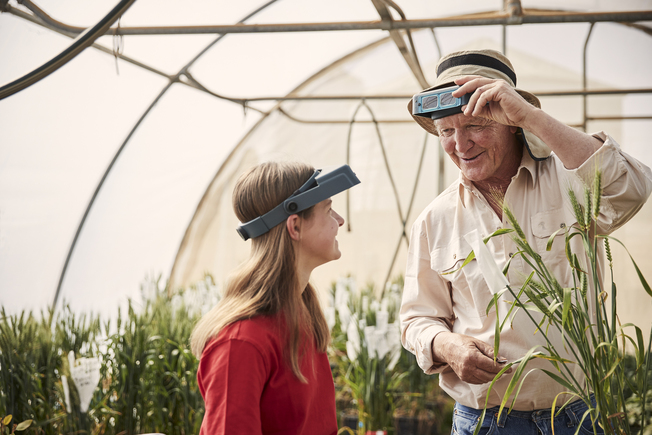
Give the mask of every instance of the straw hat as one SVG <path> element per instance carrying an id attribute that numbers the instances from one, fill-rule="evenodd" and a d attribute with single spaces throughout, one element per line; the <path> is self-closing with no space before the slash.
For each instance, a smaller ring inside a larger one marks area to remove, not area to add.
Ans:
<path id="1" fill-rule="evenodd" d="M 437 65 L 437 78 L 434 86 L 423 90 L 422 92 L 455 85 L 454 80 L 469 75 L 477 75 L 488 78 L 504 80 L 511 86 L 529 103 L 536 107 L 541 108 L 540 100 L 529 92 L 516 88 L 517 79 L 511 62 L 500 52 L 488 49 L 455 52 L 441 58 Z M 536 160 L 543 160 L 550 156 L 551 151 L 544 142 L 531 133 L 520 128 L 517 135 L 523 142 L 531 157 Z M 425 117 L 412 115 L 412 100 L 409 101 L 408 108 L 409 112 L 417 123 L 429 133 L 438 135 L 432 119 Z"/>

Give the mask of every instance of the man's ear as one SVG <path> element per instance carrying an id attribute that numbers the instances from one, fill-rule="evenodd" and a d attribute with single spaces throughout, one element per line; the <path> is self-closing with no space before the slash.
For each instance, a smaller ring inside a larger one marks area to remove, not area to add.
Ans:
<path id="1" fill-rule="evenodd" d="M 299 241 L 301 237 L 300 230 L 301 219 L 296 213 L 287 218 L 286 223 L 286 227 L 289 234 L 292 240 Z"/>

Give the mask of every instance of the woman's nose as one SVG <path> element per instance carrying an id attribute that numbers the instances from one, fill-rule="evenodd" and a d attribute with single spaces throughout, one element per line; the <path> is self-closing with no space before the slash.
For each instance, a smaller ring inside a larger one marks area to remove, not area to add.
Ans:
<path id="1" fill-rule="evenodd" d="M 344 220 L 338 213 L 333 210 L 334 216 L 340 227 L 344 224 Z"/>

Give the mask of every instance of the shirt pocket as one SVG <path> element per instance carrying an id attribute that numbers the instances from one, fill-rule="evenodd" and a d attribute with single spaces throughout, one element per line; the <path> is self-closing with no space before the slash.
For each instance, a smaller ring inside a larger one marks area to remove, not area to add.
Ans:
<path id="1" fill-rule="evenodd" d="M 535 214 L 531 218 L 531 229 L 536 245 L 536 250 L 541 256 L 544 263 L 550 270 L 554 271 L 558 279 L 565 281 L 569 272 L 567 262 L 565 250 L 565 237 L 569 229 L 578 223 L 570 211 L 567 211 L 564 207 L 551 210 Z M 558 231 L 554 238 L 550 251 L 546 250 L 550 237 L 557 231 Z"/>
<path id="2" fill-rule="evenodd" d="M 431 251 L 431 268 L 441 276 L 448 284 L 454 311 L 456 317 L 468 322 L 472 318 L 484 317 L 487 305 L 492 296 L 478 267 L 477 258 L 472 260 L 462 268 L 462 266 L 472 251 L 472 247 L 462 238 L 452 240 L 447 246 Z"/>
<path id="3" fill-rule="evenodd" d="M 557 231 L 553 245 L 561 244 L 557 238 L 563 239 L 567 228 L 572 226 L 577 222 L 573 216 L 566 212 L 564 208 L 559 208 L 534 214 L 531 218 L 531 225 L 532 233 L 535 238 L 539 252 L 544 252 L 550 237 Z"/>
<path id="4" fill-rule="evenodd" d="M 450 282 L 459 272 L 458 270 L 462 265 L 472 250 L 471 246 L 462 238 L 451 241 L 447 246 L 436 249 L 431 253 L 430 263 L 433 270 L 442 275 L 445 280 Z"/>

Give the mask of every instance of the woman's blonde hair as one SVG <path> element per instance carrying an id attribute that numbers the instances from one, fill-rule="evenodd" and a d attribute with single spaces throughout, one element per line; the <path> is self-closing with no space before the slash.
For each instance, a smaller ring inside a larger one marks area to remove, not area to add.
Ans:
<path id="1" fill-rule="evenodd" d="M 237 321 L 260 315 L 279 315 L 285 323 L 287 333 L 284 357 L 295 375 L 302 382 L 308 382 L 300 370 L 300 363 L 305 349 L 302 343 L 313 338 L 318 351 L 325 352 L 330 338 L 329 330 L 315 290 L 310 283 L 301 293 L 297 272 L 297 256 L 294 246 L 284 223 L 272 228 L 268 233 L 252 239 L 251 257 L 236 271 L 227 284 L 223 297 L 219 304 L 202 317 L 194 329 L 191 338 L 192 353 L 199 358 L 207 342 L 227 326 Z M 247 222 L 268 212 L 285 200 L 303 184 L 315 171 L 307 164 L 267 162 L 259 165 L 246 172 L 238 180 L 233 191 L 233 207 L 240 222 Z M 310 218 L 311 208 L 298 214 L 304 219 Z"/>

